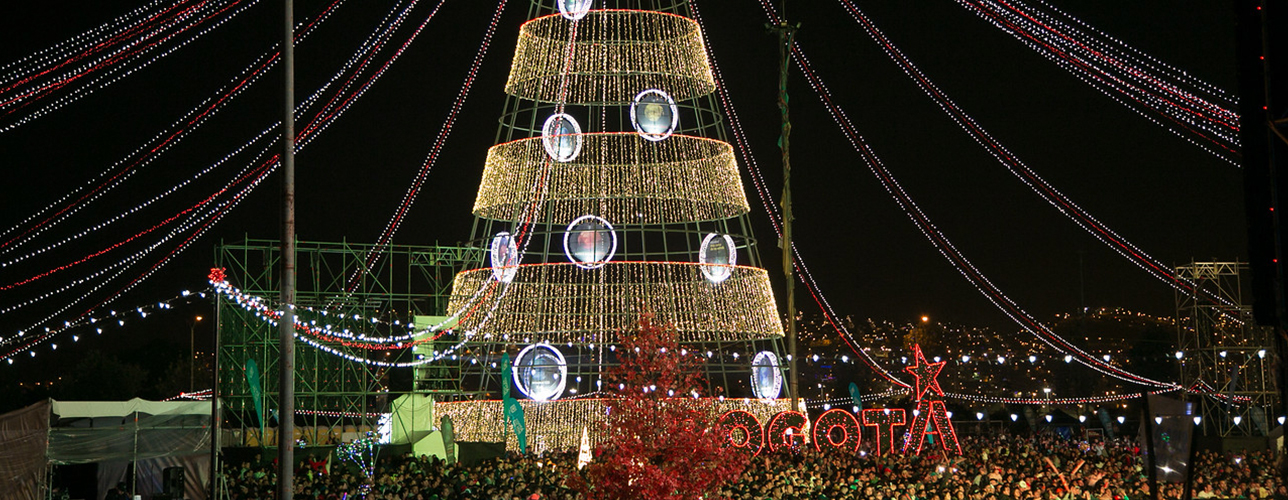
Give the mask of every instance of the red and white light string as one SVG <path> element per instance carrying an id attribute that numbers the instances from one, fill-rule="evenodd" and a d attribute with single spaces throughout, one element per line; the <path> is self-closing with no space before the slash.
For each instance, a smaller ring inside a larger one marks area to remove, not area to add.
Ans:
<path id="1" fill-rule="evenodd" d="M 714 57 L 708 54 L 708 60 L 715 78 L 717 93 L 735 139 L 735 145 L 748 169 L 760 200 L 776 233 L 781 236 L 781 217 L 772 201 L 773 195 L 769 192 L 741 125 L 724 84 L 718 65 Z M 857 345 L 819 288 L 794 243 L 792 245 L 793 263 L 802 282 L 822 311 L 825 318 L 851 350 L 872 370 L 894 384 L 904 387 L 910 386 L 883 367 L 863 349 Z M 696 1 L 689 1 L 695 21 L 702 27 L 703 24 Z M 708 41 L 706 45 L 710 51 L 711 45 Z M 702 34 L 706 42 L 705 28 Z"/>
<path id="2" fill-rule="evenodd" d="M 929 219 L 897 181 L 868 144 L 863 140 L 842 108 L 832 100 L 830 92 L 801 53 L 798 42 L 792 47 L 797 65 L 844 134 L 872 172 L 899 206 L 937 250 L 982 294 L 1001 311 L 1026 330 L 1063 354 L 1071 354 L 1082 364 L 1112 377 L 1131 382 L 1154 387 L 1171 387 L 1177 384 L 1158 381 L 1126 371 L 1092 356 L 1057 335 L 1007 296 L 968 260 Z M 778 18 L 771 5 L 762 0 L 762 5 L 771 22 L 778 23 Z"/>
<path id="3" fill-rule="evenodd" d="M 70 216 L 107 193 L 181 141 L 229 104 L 244 91 L 255 84 L 259 78 L 275 65 L 280 58 L 280 49 L 274 48 L 251 63 L 228 85 L 187 113 L 180 119 L 103 172 L 94 180 L 73 190 L 61 198 L 15 225 L 0 231 L 1 237 L 22 229 L 20 234 L 0 240 L 0 255 L 7 253 L 29 241 L 36 236 Z M 302 41 L 341 4 L 344 0 L 335 0 L 297 32 L 297 40 Z M 58 207 L 62 207 L 56 212 L 31 226 L 27 224 Z M 89 189 L 88 193 L 69 203 L 72 198 L 85 189 Z"/>
<path id="4" fill-rule="evenodd" d="M 1120 236 L 1042 178 L 992 136 L 975 120 L 964 111 L 915 66 L 879 29 L 867 15 L 849 0 L 839 0 L 854 19 L 884 51 L 945 113 L 1012 174 L 1057 210 L 1100 241 L 1145 271 L 1180 291 L 1190 294 L 1198 293 L 1208 302 L 1221 304 L 1232 308 L 1236 305 L 1224 298 L 1212 294 L 1207 290 L 1197 288 L 1193 281 L 1176 275 L 1172 269 Z"/>
<path id="5" fill-rule="evenodd" d="M 95 279 L 115 267 L 124 267 L 106 280 L 94 280 L 95 286 L 91 290 L 35 324 L 40 325 L 56 317 L 99 290 L 112 280 L 118 277 L 131 265 L 158 248 L 163 243 L 201 224 L 193 233 L 141 275 L 97 305 L 86 310 L 78 319 L 114 300 L 150 276 L 204 233 L 234 207 L 276 167 L 276 156 L 261 163 L 254 169 L 242 174 L 218 192 L 227 195 L 240 184 L 245 183 L 230 200 L 219 203 L 207 211 L 192 214 L 184 224 L 167 234 L 163 239 L 130 257 L 92 275 Z M 56 292 L 47 293 L 22 305 L 65 291 L 75 285 L 90 282 L 88 277 L 59 288 Z M 326 87 L 325 86 L 301 104 L 301 108 L 306 108 L 319 99 Z M 29 343 L 34 344 L 52 337 L 63 329 L 56 329 Z M 370 78 L 356 92 L 364 92 L 375 80 Z M 340 115 L 336 113 L 317 120 L 332 121 Z M 316 129 L 325 128 L 312 122 L 305 126 Z M 361 48 L 355 58 L 362 56 L 366 51 Z M 391 60 L 402 54 L 400 50 Z M 421 32 L 419 28 L 412 37 Z M 354 65 L 346 64 L 346 68 Z"/>
<path id="6" fill-rule="evenodd" d="M 1017 0 L 957 0 L 959 4 L 1004 31 L 1091 86 L 1155 124 L 1163 126 L 1180 137 L 1231 164 L 1239 165 L 1239 118 L 1230 99 L 1212 85 L 1204 83 L 1150 57 L 1046 4 L 1044 6 L 1060 15 L 1047 14 Z M 1060 17 L 1070 19 L 1076 26 L 1061 21 Z"/>
<path id="7" fill-rule="evenodd" d="M 430 150 L 395 212 L 377 240 L 373 250 L 368 255 L 365 266 L 355 272 L 350 278 L 345 290 L 352 291 L 356 286 L 358 278 L 372 268 L 377 260 L 382 257 L 385 248 L 389 245 L 422 188 L 429 173 L 436 162 L 445 142 L 450 135 L 458 115 L 464 104 L 477 77 L 479 69 L 486 55 L 496 31 L 500 17 L 505 8 L 507 0 L 500 0 L 494 12 L 466 76 L 460 88 L 446 119 L 431 146 Z"/>
<path id="8" fill-rule="evenodd" d="M 78 67 L 49 81 L 38 80 L 32 88 L 12 84 L 0 89 L 0 127 L 0 133 L 11 130 L 73 102 L 99 89 L 104 88 L 167 56 L 222 25 L 254 4 L 259 0 L 233 0 L 229 3 L 203 1 L 198 7 L 182 11 L 179 18 L 145 33 L 125 46 L 108 54 L 99 56 L 86 65 Z M 18 113 L 23 109 L 54 97 L 53 101 L 34 111 Z M 190 37 L 177 40 L 175 38 L 204 25 L 202 29 Z M 161 52 L 148 59 L 143 59 L 148 53 L 163 48 Z"/>
<path id="9" fill-rule="evenodd" d="M 165 7 L 166 0 L 154 0 L 150 4 L 136 8 L 97 27 L 49 47 L 30 54 L 18 60 L 0 66 L 0 85 L 7 85 L 15 81 L 46 71 L 53 65 L 60 64 L 78 52 L 83 52 L 104 44 L 110 39 L 114 39 L 125 33 L 133 31 L 145 23 L 154 20 L 156 16 L 185 4 L 191 0 L 178 0 Z"/>

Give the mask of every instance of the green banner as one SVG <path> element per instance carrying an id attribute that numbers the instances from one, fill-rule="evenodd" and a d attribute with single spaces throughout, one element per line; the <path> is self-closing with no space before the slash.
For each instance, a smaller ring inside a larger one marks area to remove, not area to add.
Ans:
<path id="1" fill-rule="evenodd" d="M 523 408 L 519 402 L 511 397 L 504 400 L 505 412 L 505 417 L 508 425 L 512 426 L 514 430 L 520 453 L 526 454 L 526 428 Z"/>
<path id="2" fill-rule="evenodd" d="M 510 381 L 512 377 L 511 373 L 512 369 L 509 354 L 503 352 L 501 360 L 501 376 L 502 398 L 503 401 L 510 399 Z"/>
<path id="3" fill-rule="evenodd" d="M 853 406 L 861 411 L 862 408 L 862 402 L 861 397 L 860 390 L 856 384 L 852 382 L 848 387 L 850 396 L 851 396 Z"/>
<path id="4" fill-rule="evenodd" d="M 264 444 L 265 423 L 263 415 L 263 409 L 261 379 L 260 373 L 257 365 L 253 359 L 246 360 L 246 375 L 255 410 L 255 415 L 259 423 L 260 431 L 260 442 L 262 447 Z"/>
<path id="5" fill-rule="evenodd" d="M 441 428 L 442 437 L 445 449 L 447 463 L 453 463 L 456 461 L 455 452 L 455 438 L 452 420 L 449 416 L 443 416 Z"/>

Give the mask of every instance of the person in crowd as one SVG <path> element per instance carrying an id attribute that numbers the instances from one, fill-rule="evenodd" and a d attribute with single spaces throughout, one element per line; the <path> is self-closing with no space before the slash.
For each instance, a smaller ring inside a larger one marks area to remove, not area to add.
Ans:
<path id="1" fill-rule="evenodd" d="M 753 458 L 740 478 L 719 488 L 714 497 L 741 500 L 875 499 L 882 500 L 1143 500 L 1152 498 L 1145 458 L 1139 445 L 1127 439 L 1087 442 L 1047 435 L 1019 436 L 1001 434 L 990 436 L 962 436 L 963 456 L 934 451 L 921 455 L 820 452 L 810 449 L 761 453 Z M 372 500 L 438 500 L 459 499 L 570 500 L 581 498 L 566 479 L 576 473 L 577 450 L 563 450 L 535 455 L 508 455 L 471 464 L 447 463 L 434 457 L 403 455 L 379 457 L 371 485 L 360 471 L 333 459 L 328 473 L 317 467 L 319 458 L 303 464 L 295 476 L 295 498 L 302 500 L 339 500 L 365 497 Z M 1228 454 L 1202 450 L 1196 455 L 1192 496 L 1205 499 L 1288 500 L 1288 489 L 1280 482 L 1278 457 L 1271 451 L 1242 451 Z M 277 485 L 273 465 L 244 463 L 225 472 L 230 499 L 243 500 L 273 497 Z M 1184 486 L 1180 472 L 1159 465 L 1159 498 L 1182 499 Z"/>

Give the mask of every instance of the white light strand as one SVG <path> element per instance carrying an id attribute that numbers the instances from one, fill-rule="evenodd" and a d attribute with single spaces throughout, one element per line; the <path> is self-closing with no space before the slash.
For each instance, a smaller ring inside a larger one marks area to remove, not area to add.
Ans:
<path id="1" fill-rule="evenodd" d="M 915 203 L 858 133 L 845 112 L 831 98 L 831 93 L 814 72 L 795 45 L 792 52 L 798 56 L 795 61 L 852 146 L 862 157 L 865 163 L 887 191 L 923 234 L 935 247 L 973 286 L 1001 311 L 1022 327 L 1061 353 L 1073 352 L 1079 362 L 1104 374 L 1130 382 L 1157 387 L 1171 387 L 1177 384 L 1158 381 L 1132 373 L 1104 362 L 1084 352 L 1057 335 L 1020 307 L 968 261 Z M 772 23 L 780 22 L 772 6 L 762 0 L 762 7 Z"/>
<path id="2" fill-rule="evenodd" d="M 848 0 L 839 0 L 855 20 L 883 50 L 925 94 L 933 99 L 944 112 L 1013 175 L 1060 212 L 1094 237 L 1137 266 L 1176 289 L 1188 293 L 1199 292 L 1206 300 L 1234 307 L 1233 303 L 1226 298 L 1217 296 L 1206 289 L 1198 289 L 1192 280 L 1179 276 L 1170 268 L 1119 235 L 1051 185 L 1001 144 L 976 121 L 957 105 L 906 57 L 875 25 L 869 17 Z"/>
<path id="3" fill-rule="evenodd" d="M 765 210 L 776 233 L 781 236 L 781 217 L 772 201 L 773 195 L 769 192 L 741 125 L 729 96 L 715 58 L 708 53 L 708 60 L 714 74 L 718 96 L 725 114 L 729 119 L 737 148 L 752 177 L 756 192 Z M 792 247 L 794 265 L 798 271 L 797 275 L 811 292 L 811 294 L 841 338 L 860 359 L 870 368 L 888 380 L 903 387 L 910 387 L 907 383 L 896 377 L 856 344 L 852 335 L 844 326 L 826 298 L 822 293 L 794 243 Z M 695 19 L 701 28 L 703 24 L 696 1 L 689 2 Z M 706 42 L 706 47 L 710 50 L 711 44 Z M 702 35 L 706 41 L 705 28 Z"/>
<path id="4" fill-rule="evenodd" d="M 204 213 L 193 213 L 183 225 L 172 231 L 159 242 L 152 245 L 129 258 L 114 265 L 116 267 L 136 262 L 166 241 L 188 230 L 204 219 L 205 223 L 188 238 L 140 276 L 131 281 L 128 285 L 79 316 L 84 317 L 96 308 L 106 305 L 149 277 L 206 232 L 234 207 L 270 173 L 276 168 L 276 157 L 261 164 L 254 179 L 230 200 L 220 203 Z M 86 298 L 123 273 L 124 267 L 105 281 L 100 281 L 88 292 L 35 324 L 33 328 L 50 320 Z M 318 99 L 329 84 L 316 92 L 299 107 L 306 108 Z M 219 192 L 225 192 L 247 178 L 243 173 Z M 89 279 L 83 279 L 62 287 L 57 292 L 64 291 L 74 285 L 87 282 Z M 326 121 L 335 121 L 342 113 L 335 113 L 320 119 Z M 40 339 L 42 341 L 59 333 L 62 329 L 54 329 Z M 54 293 L 49 293 L 21 305 L 49 297 Z M 364 85 L 363 90 L 373 84 L 375 79 L 371 78 Z M 106 273 L 106 269 L 93 274 L 97 276 Z M 267 147 L 261 157 L 268 151 Z M 315 127 L 319 130 L 326 127 Z"/>
<path id="5" fill-rule="evenodd" d="M 234 0 L 231 4 L 216 12 L 186 25 L 158 40 L 143 44 L 144 40 L 137 40 L 129 45 L 128 49 L 140 44 L 144 47 L 127 56 L 133 59 L 134 66 L 115 65 L 115 61 L 94 78 L 87 80 L 81 78 L 96 68 L 119 56 L 121 51 L 114 53 L 111 57 L 103 56 L 93 61 L 91 66 L 79 68 L 82 73 L 70 76 L 67 80 L 78 83 L 68 93 L 61 95 L 52 102 L 13 121 L 0 127 L 0 133 L 6 132 L 63 107 L 95 91 L 109 86 L 143 68 L 169 55 L 224 24 L 259 1 L 250 0 L 234 9 L 231 14 L 218 19 L 189 38 L 181 40 L 146 61 L 141 60 L 141 56 L 156 49 L 163 47 L 175 37 L 214 18 L 242 0 Z M 17 99 L 0 100 L 0 110 L 10 107 Z M 14 110 L 10 110 L 6 115 L 12 114 Z M 160 29 L 152 33 L 161 33 Z"/>
<path id="6" fill-rule="evenodd" d="M 39 210 L 19 223 L 0 232 L 0 237 L 23 228 L 40 216 L 62 205 L 78 193 L 96 184 L 92 191 L 24 232 L 20 236 L 0 242 L 0 255 L 5 254 L 26 243 L 46 230 L 73 215 L 122 183 L 139 170 L 180 142 L 253 85 L 280 60 L 280 50 L 275 46 L 250 64 L 229 84 L 188 112 L 181 118 L 102 172 L 94 179 L 64 195 L 58 200 Z M 311 32 L 325 20 L 343 0 L 337 0 L 297 35 L 299 41 L 304 41 Z"/>
<path id="7" fill-rule="evenodd" d="M 143 23 L 166 11 L 173 9 L 190 0 L 179 0 L 159 11 L 154 11 L 165 0 L 155 0 L 149 4 L 136 8 L 101 25 L 51 46 L 28 55 L 18 60 L 0 66 L 0 71 L 9 71 L 0 78 L 0 85 L 8 85 L 14 81 L 44 71 L 52 64 L 64 62 L 74 52 L 87 52 L 90 48 L 104 44 L 107 40 L 119 37 L 123 32 L 136 29 Z"/>
<path id="8" fill-rule="evenodd" d="M 456 119 L 465 102 L 476 79 L 480 67 L 497 29 L 499 19 L 505 8 L 507 0 L 500 0 L 497 5 L 467 74 L 460 88 L 451 108 L 420 169 L 417 173 L 394 214 L 388 222 L 366 260 L 367 265 L 363 266 L 350 277 L 345 290 L 351 291 L 362 273 L 371 268 L 375 261 L 383 256 L 383 252 L 399 229 L 406 214 L 416 199 L 446 140 L 450 135 Z"/>
<path id="9" fill-rule="evenodd" d="M 1177 136 L 1227 162 L 1239 166 L 1238 114 L 1181 88 L 1179 84 L 1167 81 L 1143 68 L 1128 65 L 1119 57 L 1125 50 L 1095 50 L 1111 47 L 1110 42 L 1086 43 L 1095 38 L 1049 16 L 1043 16 L 1017 1 L 1014 5 L 984 0 L 973 2 L 957 0 L 962 5 L 1102 93 L 1153 123 L 1165 128 Z M 1037 17 L 1041 17 L 1050 23 L 1039 22 Z M 1213 89 L 1211 85 L 1203 85 L 1203 89 Z"/>

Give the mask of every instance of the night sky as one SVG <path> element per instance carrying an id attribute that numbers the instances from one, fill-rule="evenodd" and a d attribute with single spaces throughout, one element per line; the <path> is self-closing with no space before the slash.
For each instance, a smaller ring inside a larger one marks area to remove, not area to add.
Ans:
<path id="1" fill-rule="evenodd" d="M 927 76 L 1023 161 L 1108 226 L 1164 263 L 1247 259 L 1240 171 L 1115 102 L 952 1 L 856 2 Z M 1003 169 L 908 79 L 835 2 L 816 0 L 790 4 L 789 19 L 803 23 L 798 41 L 859 130 L 921 208 L 971 261 L 1022 306 L 1041 319 L 1087 307 L 1121 307 L 1161 316 L 1174 315 L 1174 293 L 1073 224 Z M 798 73 L 790 81 L 797 246 L 837 313 L 904 322 L 926 314 L 943 321 L 1017 329 L 947 263 L 892 201 L 839 131 Z M 351 110 L 297 157 L 299 237 L 303 240 L 373 242 L 385 226 L 439 131 L 488 23 L 495 2 L 457 0 L 447 3 L 409 50 Z M 264 1 L 188 46 L 115 84 L 15 130 L 0 133 L 0 224 L 8 228 L 100 174 L 213 93 L 279 38 L 277 4 Z M 405 244 L 453 243 L 469 238 L 472 204 L 487 147 L 492 145 L 517 29 L 527 14 L 527 2 L 512 0 L 454 131 L 395 242 Z M 1235 90 L 1233 14 L 1225 1 L 1052 2 L 1059 8 L 1141 50 L 1229 92 Z M 757 1 L 703 0 L 700 5 L 710 41 L 763 174 L 777 194 L 781 177 L 777 151 L 776 50 Z M 103 199 L 21 249 L 0 256 L 7 260 L 101 222 L 163 191 L 220 158 L 278 118 L 279 77 L 270 75 L 201 129 Z M 278 181 L 267 181 L 211 232 L 111 307 L 129 309 L 203 287 L 217 242 L 278 237 Z M 0 7 L 0 65 L 57 43 L 132 9 L 138 3 L 50 1 Z M 389 7 L 389 2 L 351 1 L 297 49 L 298 96 L 307 95 L 341 64 Z M 0 271 L 6 284 L 95 252 L 188 207 L 230 178 L 244 158 L 95 236 Z M 8 337 L 51 313 L 59 324 L 83 306 L 55 315 L 73 296 L 65 293 L 0 317 L 0 336 Z M 123 258 L 111 252 L 89 263 L 22 288 L 0 292 L 0 304 L 22 302 Z M 781 290 L 779 258 L 767 219 L 745 176 L 762 259 Z M 297 1 L 297 20 L 317 12 L 321 2 Z M 128 343 L 103 337 L 90 347 L 105 349 Z M 424 2 L 411 16 L 417 24 L 436 2 Z M 181 319 L 170 318 L 167 328 L 188 333 Z M 804 294 L 797 301 L 807 313 L 817 310 Z"/>

